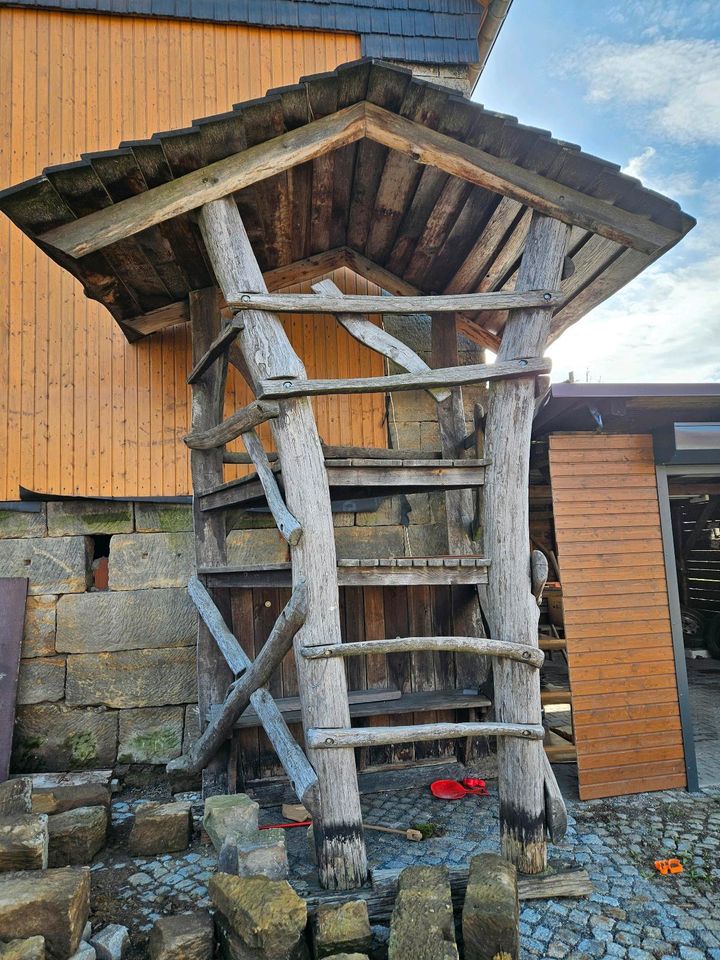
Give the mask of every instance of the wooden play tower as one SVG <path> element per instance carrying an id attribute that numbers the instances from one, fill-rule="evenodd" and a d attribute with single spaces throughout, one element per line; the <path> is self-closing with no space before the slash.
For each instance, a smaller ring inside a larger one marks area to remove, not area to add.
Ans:
<path id="1" fill-rule="evenodd" d="M 353 748 L 436 739 L 491 735 L 498 740 L 501 835 L 504 854 L 524 872 L 539 873 L 546 866 L 546 837 L 562 834 L 564 809 L 542 745 L 537 602 L 547 572 L 542 555 L 530 554 L 528 527 L 528 466 L 533 413 L 550 367 L 543 350 L 562 330 L 676 242 L 692 223 L 677 207 L 594 158 L 387 65 L 363 61 L 279 91 L 182 132 L 123 147 L 114 172 L 98 160 L 54 170 L 0 196 L 0 207 L 111 309 L 132 339 L 176 322 L 190 321 L 193 351 L 191 452 L 197 573 L 188 587 L 202 617 L 197 645 L 201 736 L 189 753 L 168 765 L 171 772 L 203 772 L 206 791 L 225 789 L 227 756 L 223 752 L 238 717 L 252 704 L 298 796 L 313 814 L 320 879 L 325 887 L 353 888 L 368 876 Z M 352 728 L 343 659 L 368 653 L 450 651 L 493 658 L 495 721 Z M 383 494 L 440 488 L 448 496 L 451 556 L 336 561 L 330 490 L 379 489 Z M 444 459 L 367 449 L 333 450 L 322 447 L 310 401 L 315 395 L 430 390 L 438 405 Z M 463 635 L 341 642 L 339 586 L 441 584 L 471 591 Z M 289 312 L 332 314 L 352 336 L 408 372 L 385 378 L 310 380 L 278 317 Z M 260 205 L 266 239 L 298 230 L 308 240 L 284 275 L 311 280 L 341 264 L 362 272 L 392 295 L 381 297 L 345 297 L 327 280 L 311 294 L 269 294 L 262 269 L 269 256 L 248 225 Z M 208 268 L 209 284 L 165 305 L 135 312 L 102 278 L 111 275 L 131 286 L 134 250 L 152 259 L 153 243 L 181 264 L 199 252 Z M 212 596 L 216 587 L 289 586 L 293 593 L 260 654 L 250 662 Z M 224 510 L 264 499 L 290 549 L 290 564 L 228 566 Z M 445 216 L 441 285 L 429 270 L 428 286 L 405 279 L 392 242 L 399 236 L 420 238 L 429 221 Z M 305 747 L 297 745 L 266 684 L 291 645 L 296 657 Z M 430 314 L 436 366 L 430 367 L 406 345 L 366 318 L 376 314 Z M 490 385 L 482 455 L 467 455 L 461 387 L 481 382 Z M 257 399 L 223 421 L 223 399 L 228 361 L 240 370 Z M 459 320 L 498 355 L 493 364 L 458 366 L 457 327 Z M 225 445 L 240 436 L 255 475 L 224 483 Z M 483 486 L 483 547 L 473 541 L 465 491 Z M 269 424 L 278 458 L 272 464 L 255 428 Z M 111 191 L 107 179 L 136 173 L 130 192 Z M 505 268 L 496 284 L 482 283 L 490 265 L 504 256 Z M 265 119 L 265 136 L 257 136 L 258 117 Z M 275 189 L 249 193 L 260 182 Z"/>

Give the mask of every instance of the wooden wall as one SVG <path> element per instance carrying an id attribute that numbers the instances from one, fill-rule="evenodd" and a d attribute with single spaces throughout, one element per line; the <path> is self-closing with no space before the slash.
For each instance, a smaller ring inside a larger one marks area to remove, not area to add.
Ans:
<path id="1" fill-rule="evenodd" d="M 680 787 L 686 784 L 684 760 L 651 436 L 641 435 L 556 434 L 549 439 L 550 469 L 556 535 L 563 592 L 566 632 L 581 799 L 585 799 Z"/>
<path id="2" fill-rule="evenodd" d="M 84 297 L 78 284 L 34 247 L 4 218 L 0 218 L 0 499 L 18 499 L 18 484 L 52 493 L 111 496 L 186 494 L 190 489 L 187 453 L 178 441 L 188 428 L 189 392 L 184 382 L 189 366 L 188 333 L 180 326 L 130 347 L 107 313 Z M 260 96 L 269 88 L 296 82 L 302 75 L 327 70 L 361 55 L 358 36 L 261 28 L 1 7 L 0 16 L 0 187 L 35 176 L 47 165 L 73 161 L 85 152 L 111 148 L 122 140 L 147 137 L 155 131 L 185 126 L 195 117 L 226 111 L 236 102 Z M 328 320 L 289 319 L 291 338 L 313 373 L 343 376 L 381 372 L 376 358 L 366 355 Z M 320 412 L 321 431 L 326 442 L 383 443 L 382 397 L 369 401 L 344 400 L 333 408 L 327 400 Z M 237 381 L 228 392 L 231 404 L 246 402 Z"/>

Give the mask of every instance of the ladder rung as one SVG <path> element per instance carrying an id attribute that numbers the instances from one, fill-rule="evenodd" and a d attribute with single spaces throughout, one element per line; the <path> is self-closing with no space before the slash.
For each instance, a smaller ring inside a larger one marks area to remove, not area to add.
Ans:
<path id="1" fill-rule="evenodd" d="M 545 733 L 543 725 L 482 722 L 475 723 L 439 723 L 402 726 L 355 728 L 312 728 L 306 731 L 305 740 L 308 747 L 314 749 L 322 749 L 368 747 L 413 742 L 483 736 L 503 736 L 523 739 L 542 740 Z"/>
<path id="2" fill-rule="evenodd" d="M 522 662 L 534 667 L 539 668 L 544 663 L 544 653 L 538 648 L 523 644 L 484 638 L 477 638 L 456 636 L 434 637 L 414 636 L 412 637 L 301 647 L 301 655 L 307 659 L 323 659 L 366 655 L 371 654 L 388 654 L 423 651 L 443 651 L 500 657 Z"/>
<path id="3" fill-rule="evenodd" d="M 541 690 L 541 703 L 544 705 L 572 704 L 572 692 L 568 689 L 551 689 L 549 690 Z"/>
<path id="4" fill-rule="evenodd" d="M 558 638 L 540 635 L 539 640 L 540 649 L 547 651 L 565 651 L 567 646 L 565 638 Z"/>

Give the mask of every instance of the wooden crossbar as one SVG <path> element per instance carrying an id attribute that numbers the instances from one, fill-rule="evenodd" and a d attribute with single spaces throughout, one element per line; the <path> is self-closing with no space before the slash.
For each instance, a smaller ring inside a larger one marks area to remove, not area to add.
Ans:
<path id="1" fill-rule="evenodd" d="M 442 386 L 459 386 L 487 381 L 532 376 L 548 373 L 551 368 L 550 360 L 543 358 L 531 358 L 494 363 L 432 369 L 424 373 L 395 375 L 365 378 L 322 380 L 263 380 L 258 384 L 257 393 L 259 398 L 275 400 L 308 396 L 399 391 L 424 389 Z"/>
<path id="2" fill-rule="evenodd" d="M 352 729 L 346 728 L 312 728 L 306 731 L 305 740 L 308 747 L 314 749 L 354 748 L 469 737 L 490 736 L 517 738 L 527 740 L 542 740 L 545 733 L 543 725 L 482 722 L 474 723 L 437 723 L 406 726 L 374 727 Z"/>
<path id="3" fill-rule="evenodd" d="M 522 662 L 536 668 L 541 667 L 544 661 L 544 653 L 536 647 L 486 638 L 456 637 L 433 637 L 416 636 L 381 640 L 354 642 L 323 646 L 299 648 L 302 656 L 308 659 L 325 659 L 333 657 L 345 657 L 375 654 L 389 654 L 422 651 L 433 651 L 454 652 L 502 657 Z"/>
<path id="4" fill-rule="evenodd" d="M 523 308 L 553 308 L 564 301 L 560 291 L 539 290 L 525 293 L 497 292 L 427 296 L 339 296 L 289 293 L 255 294 L 251 293 L 245 294 L 237 301 L 230 301 L 227 305 L 236 310 L 260 310 L 283 313 L 330 314 L 397 314 L 402 315 L 490 311 Z"/>

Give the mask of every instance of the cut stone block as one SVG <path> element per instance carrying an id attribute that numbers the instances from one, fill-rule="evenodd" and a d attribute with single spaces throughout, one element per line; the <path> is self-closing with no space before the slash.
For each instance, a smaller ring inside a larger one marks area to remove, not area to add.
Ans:
<path id="1" fill-rule="evenodd" d="M 182 752 L 183 754 L 188 753 L 200 735 L 199 716 L 199 709 L 197 704 L 188 704 L 185 709 L 185 715 Z"/>
<path id="2" fill-rule="evenodd" d="M 218 861 L 219 869 L 223 872 L 246 877 L 263 876 L 273 880 L 286 879 L 289 871 L 284 832 L 280 829 L 256 831 L 250 834 L 234 834 L 226 837 L 220 851 Z"/>
<path id="3" fill-rule="evenodd" d="M 157 533 L 118 535 L 112 538 L 109 562 L 109 586 L 111 590 L 129 590 L 168 587 L 186 587 L 194 566 L 194 549 L 192 533 L 187 532 Z"/>
<path id="4" fill-rule="evenodd" d="M 333 954 L 328 957 L 327 960 L 368 960 L 368 955 L 364 953 L 362 954 L 354 952 L 350 953 L 342 952 L 344 953 Z"/>
<path id="5" fill-rule="evenodd" d="M 220 913 L 215 913 L 214 917 L 215 925 L 215 935 L 217 943 L 217 957 L 221 960 L 269 960 L 311 960 L 307 942 L 302 938 L 290 948 L 279 953 L 268 953 L 263 950 L 250 947 L 234 932 L 225 917 Z"/>
<path id="6" fill-rule="evenodd" d="M 56 648 L 58 652 L 85 653 L 183 646 L 195 643 L 197 628 L 197 612 L 185 588 L 172 588 L 153 590 L 131 590 L 120 592 L 96 592 L 64 596 L 58 601 Z"/>
<path id="7" fill-rule="evenodd" d="M 35 704 L 45 702 L 55 702 L 62 699 L 64 695 L 66 666 L 64 657 L 52 657 L 42 658 L 21 659 L 16 702 L 20 705 Z"/>
<path id="8" fill-rule="evenodd" d="M 249 565 L 285 562 L 289 559 L 289 546 L 277 530 L 274 528 L 249 530 L 232 530 L 227 537 L 228 565 Z"/>
<path id="9" fill-rule="evenodd" d="M 465 957 L 469 960 L 491 960 L 498 956 L 512 960 L 517 960 L 519 953 L 519 909 L 516 867 L 494 854 L 478 854 L 471 859 L 468 882 L 462 915 L 462 923 Z"/>
<path id="10" fill-rule="evenodd" d="M 298 896 L 286 881 L 275 881 L 262 877 L 242 878 L 225 874 L 214 874 L 209 880 L 209 892 L 211 901 L 227 922 L 230 931 L 237 936 L 245 947 L 258 952 L 257 956 L 266 960 L 288 960 L 300 955 L 299 951 L 305 949 L 304 932 L 307 921 L 307 908 L 304 900 Z"/>
<path id="11" fill-rule="evenodd" d="M 218 852 L 221 848 L 226 837 L 242 834 L 253 834 L 258 832 L 258 817 L 259 805 L 244 794 L 209 796 L 205 801 L 203 821 L 203 827 Z"/>
<path id="12" fill-rule="evenodd" d="M 49 536 L 56 537 L 74 535 L 109 535 L 133 532 L 133 504 L 116 501 L 79 501 L 50 501 L 47 505 L 47 523 Z"/>
<path id="13" fill-rule="evenodd" d="M 45 960 L 46 953 L 45 948 L 45 940 L 43 936 L 35 936 L 21 940 L 13 940 L 4 944 L 0 943 L 0 957 L 3 960 Z"/>
<path id="14" fill-rule="evenodd" d="M 76 593 L 86 591 L 91 582 L 92 541 L 87 537 L 9 539 L 0 541 L 0 578 L 11 577 L 29 577 L 28 591 L 30 595 Z"/>
<path id="15" fill-rule="evenodd" d="M 49 816 L 48 822 L 49 838 L 49 866 L 54 867 L 89 864 L 97 852 L 105 846 L 108 823 L 108 809 L 104 806 L 85 806 Z"/>
<path id="16" fill-rule="evenodd" d="M 246 510 L 239 508 L 230 508 L 225 512 L 226 526 L 226 530 L 258 529 L 275 528 L 275 523 L 271 514 L 259 513 L 252 513 Z"/>
<path id="17" fill-rule="evenodd" d="M 191 804 L 186 802 L 166 803 L 148 802 L 138 806 L 129 839 L 128 848 L 133 855 L 146 856 L 180 851 L 186 849 L 189 844 L 192 826 L 191 813 Z"/>
<path id="18" fill-rule="evenodd" d="M 96 960 L 96 951 L 89 943 L 82 941 L 77 951 L 69 960 Z"/>
<path id="19" fill-rule="evenodd" d="M 24 628 L 21 655 L 24 659 L 50 656 L 55 653 L 55 638 L 57 595 L 41 595 L 27 598 L 26 602 Z"/>
<path id="20" fill-rule="evenodd" d="M 336 905 L 319 905 L 312 919 L 311 928 L 316 958 L 323 958 L 338 954 L 346 955 L 351 954 L 366 953 L 372 942 L 372 934 L 369 921 L 367 904 L 363 899 Z"/>
<path id="21" fill-rule="evenodd" d="M 360 559 L 386 557 L 401 557 L 405 555 L 405 545 L 403 527 L 399 525 L 383 527 L 364 527 L 360 526 L 335 528 L 336 549 L 338 558 L 343 559 L 355 558 Z"/>
<path id="22" fill-rule="evenodd" d="M 177 532 L 192 531 L 193 527 L 192 518 L 192 509 L 190 505 L 135 502 L 135 528 L 137 532 Z"/>
<path id="23" fill-rule="evenodd" d="M 46 815 L 30 814 L 25 813 L 3 818 L 0 822 L 0 873 L 22 870 L 39 870 L 46 869 L 48 865 L 48 819 Z"/>
<path id="24" fill-rule="evenodd" d="M 391 919 L 391 930 L 388 948 L 388 960 L 407 960 L 414 957 L 426 960 L 458 960 L 448 867 L 407 867 L 400 875 L 397 895 Z"/>
<path id="25" fill-rule="evenodd" d="M 0 510 L 0 539 L 43 537 L 47 536 L 46 512 L 45 506 L 41 505 L 39 510 Z"/>
<path id="26" fill-rule="evenodd" d="M 183 704 L 197 700 L 196 659 L 195 647 L 170 648 L 70 655 L 67 659 L 66 703 L 72 706 L 100 704 L 120 709 L 124 708 Z"/>
<path id="27" fill-rule="evenodd" d="M 122 710 L 119 716 L 119 732 L 118 763 L 129 763 L 164 764 L 180 755 L 182 751 L 183 725 L 185 709 L 181 706 Z"/>
<path id="28" fill-rule="evenodd" d="M 55 870 L 12 873 L 0 877 L 0 939 L 25 938 L 44 935 L 46 951 L 49 960 L 67 960 L 78 948 L 83 930 L 89 914 L 90 892 L 90 870 L 86 867 L 69 867 Z"/>
<path id="29" fill-rule="evenodd" d="M 28 778 L 17 778 L 0 783 L 0 818 L 32 812 L 32 780 Z"/>
<path id="30" fill-rule="evenodd" d="M 97 960 L 121 960 L 130 945 L 129 933 L 126 927 L 118 924 L 109 924 L 93 936 L 90 942 L 96 951 Z"/>
<path id="31" fill-rule="evenodd" d="M 61 771 L 112 767 L 116 759 L 117 731 L 118 727 L 117 714 L 108 712 L 103 709 L 72 709 L 60 704 L 21 706 L 17 712 L 13 748 L 13 769 L 19 772 L 42 771 Z"/>
<path id="32" fill-rule="evenodd" d="M 195 913 L 164 917 L 156 921 L 150 936 L 148 945 L 150 960 L 212 960 L 214 951 L 214 927 L 212 919 L 207 911 L 200 911 Z"/>
<path id="33" fill-rule="evenodd" d="M 100 806 L 109 811 L 111 799 L 109 788 L 100 783 L 81 783 L 77 784 L 48 787 L 35 787 L 32 794 L 32 811 L 38 813 L 57 814 L 83 807 L 95 807 Z"/>

